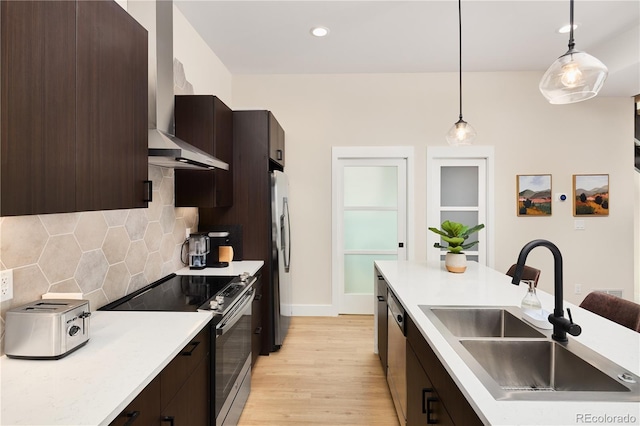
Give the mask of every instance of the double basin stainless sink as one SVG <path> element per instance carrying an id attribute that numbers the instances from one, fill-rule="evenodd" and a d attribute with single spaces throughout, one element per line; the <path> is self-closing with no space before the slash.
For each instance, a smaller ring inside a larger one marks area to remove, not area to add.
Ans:
<path id="1" fill-rule="evenodd" d="M 521 319 L 522 313 L 518 307 L 462 307 L 420 306 L 421 309 L 496 400 L 553 400 L 576 401 L 610 401 L 631 402 L 640 401 L 640 378 L 583 345 L 571 339 L 566 344 L 551 340 L 550 331 L 538 329 Z"/>

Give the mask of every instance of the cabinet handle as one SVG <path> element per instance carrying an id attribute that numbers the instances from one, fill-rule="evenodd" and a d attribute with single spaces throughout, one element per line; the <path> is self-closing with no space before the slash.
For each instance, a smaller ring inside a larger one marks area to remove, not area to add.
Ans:
<path id="1" fill-rule="evenodd" d="M 254 334 L 259 335 L 257 334 L 261 334 L 263 327 L 261 326 L 259 327 L 257 327 L 254 332 Z"/>
<path id="2" fill-rule="evenodd" d="M 385 300 L 383 296 L 377 296 L 378 301 L 381 302 L 385 302 Z"/>
<path id="3" fill-rule="evenodd" d="M 174 426 L 174 416 L 163 416 L 161 420 L 163 422 L 169 422 L 170 424 L 170 426 Z"/>
<path id="4" fill-rule="evenodd" d="M 144 183 L 146 187 L 146 191 L 145 198 L 142 200 L 145 202 L 152 202 L 152 197 L 153 199 L 152 192 L 152 181 L 150 180 L 145 180 Z"/>
<path id="5" fill-rule="evenodd" d="M 184 350 L 179 354 L 182 356 L 191 356 L 197 347 L 200 343 L 199 341 L 195 342 L 190 342 L 187 346 L 191 345 L 194 346 L 190 349 L 192 350 Z"/>
<path id="6" fill-rule="evenodd" d="M 133 424 L 138 416 L 140 415 L 140 412 L 138 411 L 135 411 L 127 413 L 124 415 L 128 418 L 127 422 L 122 426 L 128 426 Z"/>
<path id="7" fill-rule="evenodd" d="M 429 393 L 433 392 L 433 389 L 431 388 L 423 388 L 422 391 L 422 413 L 425 414 L 427 413 L 427 409 L 425 403 L 425 397 L 427 393 Z"/>
<path id="8" fill-rule="evenodd" d="M 427 393 L 432 393 L 434 389 L 430 388 L 423 388 L 422 393 L 422 413 L 427 415 L 427 424 L 437 424 L 437 418 L 435 419 L 431 417 L 434 412 L 433 407 L 432 409 L 432 404 L 438 401 L 438 397 L 430 397 L 426 398 L 426 405 L 425 402 L 425 397 Z"/>
<path id="9" fill-rule="evenodd" d="M 279 149 L 277 151 L 276 149 L 276 154 L 277 160 L 282 160 L 282 157 L 283 151 Z"/>
<path id="10" fill-rule="evenodd" d="M 427 398 L 426 410 L 427 418 L 427 424 L 437 424 L 437 419 L 438 418 L 434 419 L 430 416 L 434 413 L 434 411 L 432 407 L 432 403 L 434 403 L 438 401 L 438 397 L 431 397 Z"/>

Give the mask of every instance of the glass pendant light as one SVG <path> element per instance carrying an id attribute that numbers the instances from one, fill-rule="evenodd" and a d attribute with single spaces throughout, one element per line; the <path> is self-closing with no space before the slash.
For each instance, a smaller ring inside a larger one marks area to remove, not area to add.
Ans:
<path id="1" fill-rule="evenodd" d="M 568 51 L 554 62 L 545 73 L 540 81 L 539 88 L 544 97 L 552 104 L 568 104 L 583 101 L 596 96 L 601 88 L 608 74 L 608 69 L 601 61 L 586 53 L 574 49 L 575 44 L 573 36 L 574 26 L 573 22 L 574 0 L 570 0 L 570 33 Z"/>
<path id="2" fill-rule="evenodd" d="M 474 128 L 470 124 L 463 120 L 462 109 L 462 35 L 461 12 L 461 0 L 458 0 L 459 24 L 459 104 L 460 108 L 459 119 L 447 133 L 446 138 L 448 143 L 453 146 L 466 145 L 470 145 L 474 140 L 477 134 Z"/>

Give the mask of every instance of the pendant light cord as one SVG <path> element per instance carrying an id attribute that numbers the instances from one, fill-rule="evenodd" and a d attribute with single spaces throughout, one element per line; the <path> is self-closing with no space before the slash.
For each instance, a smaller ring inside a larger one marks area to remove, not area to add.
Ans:
<path id="1" fill-rule="evenodd" d="M 568 46 L 570 51 L 573 50 L 575 45 L 573 33 L 574 29 L 574 0 L 570 0 L 570 37 Z"/>
<path id="2" fill-rule="evenodd" d="M 462 110 L 462 35 L 461 12 L 461 0 L 458 0 L 459 18 L 459 100 L 460 108 L 459 119 L 461 120 L 463 119 Z"/>

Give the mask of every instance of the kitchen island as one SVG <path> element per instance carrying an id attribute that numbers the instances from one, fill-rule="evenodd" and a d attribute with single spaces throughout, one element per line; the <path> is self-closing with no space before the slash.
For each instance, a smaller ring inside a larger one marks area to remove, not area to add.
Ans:
<path id="1" fill-rule="evenodd" d="M 467 271 L 462 274 L 448 273 L 441 262 L 375 261 L 376 266 L 422 335 L 482 422 L 493 425 L 547 425 L 600 424 L 640 424 L 640 404 L 635 402 L 553 401 L 500 401 L 495 399 L 421 309 L 419 305 L 458 306 L 519 306 L 527 290 L 525 285 L 516 286 L 511 284 L 511 278 L 502 273 L 470 261 Z M 605 319 L 565 301 L 564 308 L 571 308 L 574 321 L 582 327 L 582 335 L 575 337 L 569 336 L 636 375 L 640 374 L 640 334 Z M 538 289 L 538 296 L 545 310 L 552 311 L 554 300 L 553 296 Z"/>

